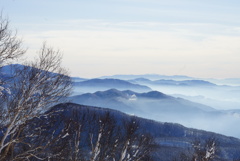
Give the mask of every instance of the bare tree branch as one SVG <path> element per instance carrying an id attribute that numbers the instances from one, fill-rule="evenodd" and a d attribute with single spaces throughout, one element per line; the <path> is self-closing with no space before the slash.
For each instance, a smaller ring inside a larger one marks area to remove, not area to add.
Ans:
<path id="1" fill-rule="evenodd" d="M 1 13 L 0 14 L 0 66 L 1 66 L 11 60 L 18 58 L 24 54 L 25 54 L 26 50 L 22 49 L 22 40 L 19 40 L 16 35 L 17 35 L 17 33 L 13 33 L 9 28 L 9 23 L 8 19 L 4 18 L 3 17 Z"/>
<path id="2" fill-rule="evenodd" d="M 46 111 L 50 107 L 60 102 L 64 99 L 70 94 L 71 88 L 71 80 L 66 70 L 61 67 L 61 56 L 58 51 L 54 51 L 51 47 L 47 47 L 45 43 L 40 51 L 39 58 L 32 62 L 31 62 L 19 69 L 15 69 L 14 77 L 9 84 L 10 84 L 9 88 L 12 93 L 6 97 L 2 101 L 4 106 L 2 107 L 5 111 L 1 114 L 1 118 L 4 123 L 5 130 L 3 132 L 3 136 L 0 141 L 0 155 L 4 150 L 8 150 L 7 146 L 11 146 L 17 139 L 16 134 L 20 126 L 25 124 L 29 120 L 35 117 L 38 117 Z M 9 140 L 10 135 L 12 139 Z"/>

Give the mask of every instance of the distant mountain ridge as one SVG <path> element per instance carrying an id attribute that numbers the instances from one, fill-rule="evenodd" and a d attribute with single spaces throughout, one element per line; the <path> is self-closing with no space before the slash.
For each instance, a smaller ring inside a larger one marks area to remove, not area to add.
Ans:
<path id="1" fill-rule="evenodd" d="M 16 71 L 16 69 L 23 69 L 24 67 L 24 65 L 18 64 L 9 64 L 11 65 L 7 65 L 0 68 L 0 73 L 1 75 L 0 76 L 3 77 L 9 77 L 13 76 L 13 75 Z"/>
<path id="2" fill-rule="evenodd" d="M 192 80 L 205 80 L 218 85 L 227 85 L 240 86 L 240 78 L 224 78 L 220 79 L 214 78 L 204 78 L 192 77 L 184 75 L 169 75 L 151 74 L 134 75 L 130 75 L 124 74 L 126 75 L 118 75 L 106 76 L 98 77 L 102 79 L 105 78 L 111 78 L 127 80 L 131 80 L 135 79 L 142 78 L 148 79 L 153 81 L 156 80 L 164 79 L 165 80 L 173 80 L 177 81 Z"/>
<path id="3" fill-rule="evenodd" d="M 122 91 L 115 89 L 112 89 L 104 91 L 100 91 L 93 93 L 88 93 L 71 97 L 73 100 L 78 102 L 79 103 L 84 104 L 83 102 L 79 102 L 80 100 L 84 101 L 84 99 L 80 99 L 83 98 L 94 99 L 99 98 L 99 99 L 116 100 L 120 100 L 120 98 L 124 99 L 128 101 L 133 97 L 131 96 L 135 96 L 136 100 L 139 99 L 149 99 L 154 101 L 154 100 L 158 101 L 159 100 L 169 100 L 169 101 L 174 103 L 177 102 L 180 104 L 184 102 L 190 103 L 194 104 L 194 103 L 180 98 L 176 98 L 165 94 L 157 91 L 152 91 L 144 93 L 139 93 L 129 90 Z M 195 105 L 197 109 L 200 109 L 208 111 L 214 111 L 214 109 L 210 107 L 202 105 L 196 103 Z M 88 102 L 94 104 L 94 101 L 92 100 L 92 102 Z M 86 99 L 85 99 L 86 102 L 88 100 Z M 184 106 L 187 106 L 185 103 Z"/>
<path id="4" fill-rule="evenodd" d="M 181 95 L 185 98 L 192 101 L 205 104 L 209 106 L 211 106 L 217 109 L 231 109 L 238 108 L 240 107 L 240 103 L 239 99 L 240 95 L 240 86 L 236 86 L 226 85 L 221 84 L 221 85 L 210 82 L 206 80 L 168 80 L 164 79 L 158 80 L 151 80 L 144 78 L 139 78 L 135 79 L 128 80 L 129 82 L 136 83 L 141 85 L 145 85 L 151 88 L 151 89 L 159 91 L 169 95 L 174 95 L 174 96 L 178 95 L 181 96 Z"/>
<path id="5" fill-rule="evenodd" d="M 127 113 L 156 120 L 164 121 L 169 122 L 174 122 L 177 120 L 186 120 L 186 118 L 191 119 L 195 119 L 202 116 L 206 115 L 207 116 L 212 114 L 216 115 L 220 115 L 222 113 L 217 112 L 211 107 L 196 103 L 185 100 L 180 98 L 176 98 L 162 93 L 157 91 L 152 91 L 144 93 L 139 93 L 128 90 L 124 91 L 120 91 L 116 89 L 111 89 L 106 91 L 100 91 L 93 93 L 88 93 L 74 96 L 70 97 L 70 100 L 75 103 L 93 106 L 103 107 L 118 110 Z"/>
<path id="6" fill-rule="evenodd" d="M 145 74 L 141 75 L 118 75 L 106 76 L 98 77 L 102 79 L 107 78 L 112 78 L 126 80 L 141 78 L 145 78 L 151 80 L 167 79 L 180 80 L 189 80 L 193 79 L 192 77 L 181 75 L 175 75 L 169 76 L 165 75 L 153 74 Z"/>
<path id="7" fill-rule="evenodd" d="M 0 68 L 0 77 L 12 77 L 17 71 L 18 73 L 18 70 L 26 69 L 28 70 L 32 69 L 36 69 L 43 72 L 46 72 L 46 71 L 42 70 L 43 69 L 38 69 L 34 67 L 30 66 L 28 66 L 20 64 L 11 64 L 4 66 Z M 48 72 L 46 73 L 48 73 L 52 75 L 56 75 L 60 73 L 55 73 L 47 71 Z"/>
<path id="8" fill-rule="evenodd" d="M 108 78 L 110 79 L 92 79 L 84 81 L 78 82 L 74 82 L 73 86 L 79 89 L 77 90 L 81 90 L 85 92 L 85 93 L 89 92 L 93 92 L 106 90 L 114 88 L 121 90 L 132 90 L 138 92 L 142 92 L 151 91 L 151 88 L 148 87 L 143 85 L 135 84 L 131 83 L 127 81 L 116 79 L 112 79 Z"/>
<path id="9" fill-rule="evenodd" d="M 160 85 L 177 86 L 216 86 L 216 84 L 203 80 L 194 80 L 196 79 L 190 80 L 176 80 L 164 79 L 154 80 L 154 81 L 144 78 L 136 78 L 138 79 L 129 80 L 129 82 L 135 83 L 139 83 L 139 84 L 143 83 L 143 84 Z"/>
<path id="10" fill-rule="evenodd" d="M 70 97 L 70 100 L 74 103 L 107 108 L 118 110 L 126 113 L 134 115 L 159 121 L 168 122 L 172 122 L 179 123 L 185 126 L 190 127 L 212 131 L 223 134 L 237 137 L 240 138 L 240 129 L 233 130 L 237 123 L 239 122 L 240 118 L 239 114 L 230 113 L 226 111 L 216 110 L 212 107 L 197 103 L 189 101 L 185 99 L 170 96 L 163 93 L 157 91 L 153 91 L 141 93 L 134 92 L 129 90 L 124 91 L 120 91 L 115 89 L 111 89 L 106 91 L 100 91 L 93 93 L 89 93 Z"/>

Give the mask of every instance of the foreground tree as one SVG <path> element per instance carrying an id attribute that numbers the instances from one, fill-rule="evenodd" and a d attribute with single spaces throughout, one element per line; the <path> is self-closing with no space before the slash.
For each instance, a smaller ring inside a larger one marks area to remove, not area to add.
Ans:
<path id="1" fill-rule="evenodd" d="M 152 137 L 145 132 L 139 130 L 140 124 L 136 118 L 132 117 L 128 120 L 123 121 L 123 125 L 121 127 L 117 124 L 117 120 L 108 112 L 102 116 L 98 121 L 98 128 L 97 135 L 95 135 L 95 139 L 93 139 L 94 133 L 90 132 L 91 142 L 91 157 L 90 161 L 110 160 L 127 161 L 137 161 L 150 159 L 149 155 L 153 148 L 153 141 Z"/>
<path id="2" fill-rule="evenodd" d="M 13 153 L 17 144 L 22 143 L 24 144 L 22 137 L 24 137 L 19 135 L 26 125 L 27 121 L 31 120 L 32 118 L 41 116 L 48 108 L 60 102 L 69 95 L 71 88 L 71 81 L 66 71 L 61 66 L 61 56 L 59 51 L 54 51 L 51 47 L 47 47 L 45 43 L 40 50 L 38 58 L 35 59 L 35 61 L 26 63 L 25 66 L 12 66 L 11 76 L 3 76 L 1 72 L 1 81 L 0 114 L 0 160 L 9 160 L 9 153 L 11 153 L 11 160 L 15 159 Z M 11 32 L 8 28 L 8 21 L 0 16 L 0 61 L 1 65 L 6 63 L 23 55 L 26 51 L 21 49 L 21 41 L 17 40 L 16 35 Z"/>
<path id="3" fill-rule="evenodd" d="M 23 134 L 30 135 L 29 131 L 33 131 L 39 135 L 31 137 L 31 142 L 34 143 L 35 149 L 37 149 L 34 153 L 39 158 L 53 160 L 86 161 L 146 161 L 151 160 L 151 156 L 150 156 L 154 149 L 154 141 L 150 135 L 140 127 L 140 124 L 137 119 L 133 117 L 131 118 L 119 117 L 113 113 L 106 111 L 102 111 L 98 109 L 91 108 L 69 103 L 55 106 L 49 111 L 48 111 L 44 117 L 36 118 L 32 120 L 27 129 L 23 131 Z M 23 143 L 21 149 L 28 151 L 32 148 Z M 33 156 L 29 156 L 32 160 Z M 37 129 L 33 127 L 40 127 Z M 26 142 L 30 140 L 25 139 Z"/>
<path id="4" fill-rule="evenodd" d="M 11 60 L 18 58 L 24 54 L 26 50 L 22 49 L 22 41 L 17 38 L 16 33 L 13 33 L 9 28 L 9 23 L 8 19 L 4 18 L 3 17 L 1 13 L 0 16 L 0 67 L 5 64 L 7 63 Z"/>
<path id="5" fill-rule="evenodd" d="M 200 161 L 210 161 L 217 158 L 217 154 L 218 146 L 217 140 L 214 138 L 209 138 L 209 140 L 208 138 L 202 146 L 202 144 L 200 140 L 196 140 L 193 144 L 194 151 L 193 160 Z"/>
<path id="6" fill-rule="evenodd" d="M 181 155 L 177 158 L 179 159 L 174 159 L 174 160 L 179 161 L 205 161 L 220 160 L 219 156 L 218 155 L 219 148 L 218 141 L 214 138 L 209 138 L 203 141 L 196 139 L 192 144 L 192 146 L 193 152 L 189 152 L 188 154 L 184 153 L 180 154 Z"/>

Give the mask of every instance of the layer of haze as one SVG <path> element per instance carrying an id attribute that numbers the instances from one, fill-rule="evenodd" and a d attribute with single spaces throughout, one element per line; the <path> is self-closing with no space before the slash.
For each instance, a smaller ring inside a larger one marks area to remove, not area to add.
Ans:
<path id="1" fill-rule="evenodd" d="M 40 47 L 43 41 L 60 50 L 64 53 L 64 64 L 71 72 L 73 76 L 86 77 L 96 77 L 104 75 L 121 74 L 140 74 L 151 73 L 171 75 L 185 75 L 197 77 L 212 77 L 217 78 L 240 77 L 240 45 L 239 47 L 240 39 L 240 1 L 234 0 L 210 0 L 195 1 L 189 0 L 171 0 L 167 1 L 159 0 L 104 0 L 100 1 L 94 0 L 87 1 L 83 0 L 43 0 L 39 1 L 29 0 L 0 0 L 0 8 L 5 16 L 9 17 L 11 27 L 18 30 L 18 35 L 23 38 L 25 44 L 28 48 L 28 55 L 31 57 Z"/>

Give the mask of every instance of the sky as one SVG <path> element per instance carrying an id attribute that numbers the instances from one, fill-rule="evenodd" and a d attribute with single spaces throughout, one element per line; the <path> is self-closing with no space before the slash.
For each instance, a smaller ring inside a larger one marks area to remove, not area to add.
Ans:
<path id="1" fill-rule="evenodd" d="M 31 59 L 45 42 L 56 50 L 60 50 L 63 54 L 63 66 L 67 68 L 73 76 L 88 78 L 118 74 L 151 74 L 174 75 L 186 75 L 199 78 L 221 78 L 240 77 L 240 0 L 234 0 L 135 0 L 45 0 L 0 0 L 0 7 L 2 14 L 10 20 L 10 25 L 12 30 L 17 30 L 19 38 L 23 39 L 23 46 L 28 48 L 27 55 Z"/>

